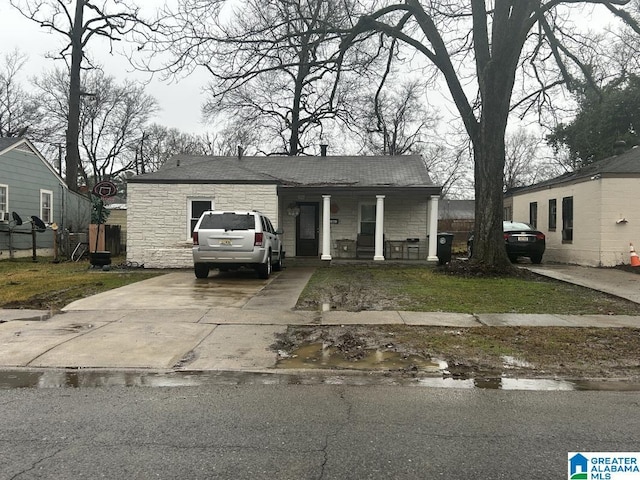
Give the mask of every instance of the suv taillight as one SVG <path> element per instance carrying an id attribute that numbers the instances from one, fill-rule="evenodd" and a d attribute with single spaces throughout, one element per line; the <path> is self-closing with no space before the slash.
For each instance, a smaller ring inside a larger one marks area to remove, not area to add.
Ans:
<path id="1" fill-rule="evenodd" d="M 256 231 L 255 236 L 254 245 L 257 246 L 263 246 L 263 233 L 257 233 Z"/>
<path id="2" fill-rule="evenodd" d="M 192 235 L 193 245 L 199 245 L 199 241 L 198 232 L 196 231 L 194 231 Z"/>

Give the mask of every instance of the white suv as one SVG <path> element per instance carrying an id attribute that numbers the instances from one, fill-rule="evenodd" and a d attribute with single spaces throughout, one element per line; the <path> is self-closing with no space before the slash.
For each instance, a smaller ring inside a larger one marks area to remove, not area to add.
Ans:
<path id="1" fill-rule="evenodd" d="M 283 267 L 285 253 L 279 236 L 283 233 L 280 229 L 276 231 L 268 218 L 258 211 L 224 211 L 210 210 L 203 213 L 196 224 L 193 233 L 193 253 L 195 276 L 199 278 L 207 278 L 210 268 L 217 268 L 222 271 L 237 269 L 241 267 L 249 267 L 256 270 L 260 278 L 267 279 L 273 270 L 280 271 Z"/>

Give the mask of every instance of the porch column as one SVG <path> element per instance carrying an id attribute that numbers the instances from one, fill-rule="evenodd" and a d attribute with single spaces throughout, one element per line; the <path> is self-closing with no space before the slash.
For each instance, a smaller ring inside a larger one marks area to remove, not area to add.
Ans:
<path id="1" fill-rule="evenodd" d="M 429 227 L 428 236 L 429 240 L 427 261 L 438 261 L 437 252 L 437 239 L 438 213 L 439 195 L 431 195 L 429 203 Z"/>
<path id="2" fill-rule="evenodd" d="M 322 219 L 322 251 L 321 260 L 332 260 L 331 253 L 331 240 L 330 221 L 330 205 L 331 195 L 322 195 L 323 200 Z"/>
<path id="3" fill-rule="evenodd" d="M 373 260 L 376 261 L 384 261 L 384 238 L 383 234 L 384 230 L 384 203 L 385 195 L 377 195 L 376 213 L 375 236 L 375 252 Z"/>

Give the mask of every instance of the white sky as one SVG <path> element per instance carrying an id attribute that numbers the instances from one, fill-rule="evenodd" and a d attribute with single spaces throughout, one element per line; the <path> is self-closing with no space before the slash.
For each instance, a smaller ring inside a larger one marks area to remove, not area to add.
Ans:
<path id="1" fill-rule="evenodd" d="M 35 23 L 24 18 L 10 5 L 8 0 L 0 0 L 0 61 L 4 62 L 4 56 L 16 49 L 28 56 L 27 63 L 21 72 L 21 83 L 28 88 L 29 79 L 62 65 L 62 61 L 46 58 L 47 52 L 57 52 L 65 45 L 63 36 L 57 33 L 49 33 Z M 202 89 L 208 80 L 206 72 L 194 72 L 194 74 L 171 85 L 153 79 L 147 87 L 147 93 L 155 97 L 161 109 L 151 121 L 169 127 L 177 128 L 183 132 L 197 134 L 212 129 L 201 122 L 200 108 L 203 101 Z M 119 83 L 126 79 L 148 80 L 148 76 L 138 72 L 133 72 L 126 59 L 116 54 L 109 55 L 108 45 L 90 41 L 89 48 L 91 58 L 104 66 L 105 73 L 114 76 Z M 115 49 L 121 48 L 117 42 Z"/>

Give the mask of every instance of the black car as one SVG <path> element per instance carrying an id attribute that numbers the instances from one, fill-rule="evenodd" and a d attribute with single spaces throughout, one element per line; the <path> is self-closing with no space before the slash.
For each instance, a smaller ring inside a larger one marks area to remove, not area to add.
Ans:
<path id="1" fill-rule="evenodd" d="M 525 223 L 508 221 L 503 221 L 503 227 L 504 237 L 507 254 L 511 262 L 516 262 L 519 256 L 530 258 L 532 263 L 537 264 L 541 263 L 545 248 L 546 242 L 545 235 L 541 232 L 534 229 L 529 225 Z M 467 243 L 469 258 L 471 258 L 473 249 L 473 241 L 474 237 L 472 232 Z"/>

